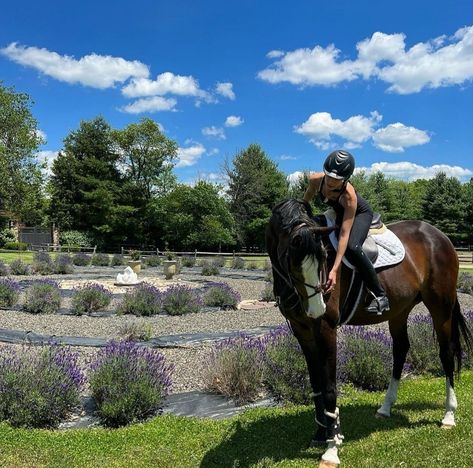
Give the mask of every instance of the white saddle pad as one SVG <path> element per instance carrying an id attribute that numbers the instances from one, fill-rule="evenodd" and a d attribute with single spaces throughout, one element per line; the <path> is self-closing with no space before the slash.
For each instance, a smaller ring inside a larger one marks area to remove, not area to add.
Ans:
<path id="1" fill-rule="evenodd" d="M 371 235 L 378 247 L 378 256 L 374 264 L 374 269 L 399 263 L 404 259 L 405 254 L 405 250 L 399 238 L 391 231 L 390 231 L 388 227 L 384 233 Z M 329 236 L 331 242 L 335 250 L 338 248 L 338 240 L 335 231 L 332 231 Z M 335 218 L 331 215 L 330 210 L 324 213 L 327 220 L 327 225 L 332 227 L 335 223 Z M 351 269 L 356 268 L 343 256 L 343 263 Z"/>

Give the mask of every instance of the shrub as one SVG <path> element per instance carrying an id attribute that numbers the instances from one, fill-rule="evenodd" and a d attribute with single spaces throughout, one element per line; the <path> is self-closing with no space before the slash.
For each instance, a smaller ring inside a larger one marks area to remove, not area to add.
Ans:
<path id="1" fill-rule="evenodd" d="M 272 271 L 272 265 L 270 259 L 266 259 L 264 265 L 264 270 L 269 272 Z"/>
<path id="2" fill-rule="evenodd" d="M 244 269 L 245 267 L 245 262 L 243 258 L 239 257 L 235 257 L 232 262 L 232 268 L 235 269 Z"/>
<path id="3" fill-rule="evenodd" d="M 408 330 L 410 345 L 410 349 L 407 358 L 407 362 L 412 366 L 412 370 L 416 373 L 429 373 L 440 374 L 442 368 L 440 363 L 438 346 L 435 339 L 433 324 L 430 316 L 417 314 L 409 318 L 408 325 Z"/>
<path id="4" fill-rule="evenodd" d="M 162 405 L 164 397 L 168 394 L 171 387 L 171 376 L 173 367 L 166 364 L 163 355 L 155 350 L 140 346 L 130 341 L 116 342 L 112 341 L 103 349 L 99 351 L 90 368 L 90 387 L 92 391 L 92 395 L 98 407 L 98 413 L 105 425 L 116 427 L 143 420 L 147 417 L 156 413 Z"/>
<path id="5" fill-rule="evenodd" d="M 338 369 L 340 381 L 351 382 L 356 386 L 369 390 L 381 390 L 386 389 L 391 376 L 392 366 L 392 359 L 391 354 L 392 344 L 391 340 L 385 332 L 381 330 L 366 329 L 354 326 L 344 326 L 341 331 L 339 342 L 338 361 Z"/>
<path id="6" fill-rule="evenodd" d="M 273 290 L 273 286 L 271 283 L 267 283 L 264 288 L 262 292 L 261 297 L 262 301 L 269 302 L 275 301 L 274 291 Z"/>
<path id="7" fill-rule="evenodd" d="M 108 254 L 102 253 L 97 253 L 92 256 L 91 264 L 95 266 L 109 266 L 110 261 L 109 256 Z"/>
<path id="8" fill-rule="evenodd" d="M 219 268 L 223 268 L 225 265 L 225 258 L 222 256 L 218 256 L 213 259 L 213 264 Z"/>
<path id="9" fill-rule="evenodd" d="M 30 272 L 30 266 L 19 259 L 16 259 L 10 263 L 10 273 L 13 275 L 28 275 Z"/>
<path id="10" fill-rule="evenodd" d="M 24 311 L 35 314 L 50 314 L 57 313 L 61 304 L 61 297 L 58 285 L 55 281 L 48 279 L 34 281 L 32 285 L 25 291 L 25 299 L 22 308 Z"/>
<path id="11" fill-rule="evenodd" d="M 264 382 L 270 394 L 277 400 L 290 402 L 298 404 L 306 404 L 310 403 L 312 389 L 305 359 L 297 340 L 292 334 L 287 326 L 283 325 L 270 333 L 266 338 L 266 348 L 264 365 Z"/>
<path id="12" fill-rule="evenodd" d="M 138 250 L 130 250 L 129 253 L 131 260 L 136 261 L 141 260 L 142 252 Z"/>
<path id="13" fill-rule="evenodd" d="M 8 274 L 8 269 L 7 265 L 4 262 L 0 261 L 0 276 L 7 276 Z"/>
<path id="14" fill-rule="evenodd" d="M 457 283 L 457 288 L 460 292 L 468 294 L 473 295 L 473 275 L 470 274 L 466 272 L 461 272 L 458 278 Z"/>
<path id="15" fill-rule="evenodd" d="M 78 288 L 75 288 L 72 298 L 72 310 L 76 315 L 89 314 L 105 308 L 110 304 L 112 296 L 111 292 L 109 291 L 100 284 L 89 282 Z"/>
<path id="16" fill-rule="evenodd" d="M 148 341 L 152 336 L 152 328 L 151 324 L 140 323 L 132 322 L 133 323 L 124 324 L 119 330 L 119 334 L 124 340 L 129 341 Z"/>
<path id="17" fill-rule="evenodd" d="M 112 257 L 111 262 L 111 266 L 121 266 L 125 264 L 123 255 L 119 254 L 114 254 Z"/>
<path id="18" fill-rule="evenodd" d="M 250 270 L 254 270 L 258 269 L 258 265 L 257 262 L 253 261 L 252 261 L 248 263 L 247 268 Z"/>
<path id="19" fill-rule="evenodd" d="M 137 316 L 149 316 L 157 314 L 160 312 L 162 304 L 162 294 L 155 286 L 146 283 L 142 283 L 126 293 L 121 302 L 118 308 L 118 313 L 123 314 L 133 314 Z"/>
<path id="20" fill-rule="evenodd" d="M 70 246 L 76 246 L 80 249 L 80 246 L 88 247 L 92 246 L 92 241 L 89 235 L 85 232 L 78 231 L 74 230 L 70 230 L 68 231 L 64 231 L 60 232 L 59 240 L 61 245 Z"/>
<path id="21" fill-rule="evenodd" d="M 59 424 L 80 402 L 80 392 L 83 386 L 85 379 L 77 363 L 77 354 L 72 352 L 68 349 L 57 345 L 51 345 L 38 348 L 25 348 L 19 351 L 11 348 L 4 349 L 0 355 L 0 420 L 6 420 L 13 426 L 57 428 Z"/>
<path id="22" fill-rule="evenodd" d="M 20 285 L 15 281 L 8 278 L 0 278 L 0 307 L 11 307 L 17 303 L 19 298 Z"/>
<path id="23" fill-rule="evenodd" d="M 161 265 L 162 261 L 162 259 L 157 255 L 153 255 L 146 257 L 144 260 L 145 264 L 150 267 L 156 267 Z"/>
<path id="24" fill-rule="evenodd" d="M 162 303 L 162 310 L 169 315 L 180 315 L 199 312 L 202 306 L 202 302 L 195 290 L 183 285 L 177 285 L 171 287 L 164 292 Z"/>
<path id="25" fill-rule="evenodd" d="M 0 247 L 3 247 L 6 243 L 10 242 L 14 242 L 16 238 L 14 233 L 12 229 L 6 228 L 2 230 L 0 230 Z"/>
<path id="26" fill-rule="evenodd" d="M 217 343 L 212 349 L 209 358 L 204 367 L 204 379 L 207 390 L 232 398 L 239 404 L 255 400 L 262 390 L 262 368 L 264 349 L 261 339 L 251 337 L 243 334 L 235 338 L 230 338 Z"/>
<path id="27" fill-rule="evenodd" d="M 182 266 L 185 267 L 193 267 L 196 265 L 196 261 L 195 257 L 191 256 L 183 256 L 181 260 Z"/>
<path id="28" fill-rule="evenodd" d="M 23 242 L 6 242 L 3 248 L 7 250 L 11 250 L 26 251 L 27 249 L 28 244 Z"/>
<path id="29" fill-rule="evenodd" d="M 59 274 L 69 274 L 73 273 L 74 270 L 72 257 L 68 254 L 61 254 L 56 257 L 56 258 L 54 262 L 54 273 Z"/>
<path id="30" fill-rule="evenodd" d="M 215 276 L 219 274 L 220 272 L 219 268 L 214 264 L 214 263 L 206 261 L 202 261 L 202 266 L 201 275 L 206 276 Z"/>
<path id="31" fill-rule="evenodd" d="M 469 352 L 465 352 L 463 356 L 462 357 L 462 366 L 467 369 L 473 369 L 473 349 L 470 349 Z M 472 329 L 473 332 L 473 310 L 469 310 L 465 314 L 466 321 L 471 331 Z"/>
<path id="32" fill-rule="evenodd" d="M 208 288 L 203 297 L 203 301 L 205 305 L 209 306 L 218 307 L 225 309 L 236 309 L 239 302 L 240 302 L 241 298 L 240 294 L 236 290 L 232 288 L 226 283 L 209 283 Z"/>
<path id="33" fill-rule="evenodd" d="M 34 253 L 32 267 L 33 272 L 37 274 L 46 275 L 52 274 L 54 271 L 54 267 L 53 262 L 49 253 L 44 251 L 39 251 Z"/>
<path id="34" fill-rule="evenodd" d="M 78 252 L 73 256 L 72 260 L 74 265 L 79 266 L 86 266 L 90 264 L 91 262 L 91 256 L 83 252 Z"/>

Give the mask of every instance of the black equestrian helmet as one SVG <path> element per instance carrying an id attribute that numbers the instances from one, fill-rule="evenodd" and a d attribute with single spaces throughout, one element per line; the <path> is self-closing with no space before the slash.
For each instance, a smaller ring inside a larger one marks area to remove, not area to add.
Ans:
<path id="1" fill-rule="evenodd" d="M 338 179 L 348 180 L 353 173 L 355 166 L 355 160 L 353 156 L 348 152 L 344 150 L 336 150 L 328 155 L 325 161 L 324 166 L 324 173 L 328 176 Z"/>

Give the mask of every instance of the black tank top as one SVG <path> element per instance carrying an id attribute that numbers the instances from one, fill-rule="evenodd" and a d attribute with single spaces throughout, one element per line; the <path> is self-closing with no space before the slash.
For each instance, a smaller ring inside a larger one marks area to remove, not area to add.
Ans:
<path id="1" fill-rule="evenodd" d="M 343 186 L 336 200 L 332 200 L 327 198 L 323 198 L 322 189 L 325 182 L 325 176 L 324 176 L 320 185 L 319 190 L 319 196 L 321 201 L 329 206 L 333 208 L 337 215 L 337 223 L 341 222 L 343 218 L 344 210 L 343 206 L 340 204 L 339 200 L 342 195 L 346 189 L 346 182 Z M 354 190 L 357 197 L 357 206 L 355 214 L 355 218 L 360 213 L 368 212 L 372 212 L 371 208 L 366 200 Z"/>

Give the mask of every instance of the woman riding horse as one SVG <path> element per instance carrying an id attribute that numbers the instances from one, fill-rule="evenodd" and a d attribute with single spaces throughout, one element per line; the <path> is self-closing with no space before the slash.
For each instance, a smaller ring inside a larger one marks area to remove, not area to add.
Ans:
<path id="1" fill-rule="evenodd" d="M 328 276 L 327 293 L 335 288 L 338 272 L 344 255 L 359 271 L 369 291 L 374 297 L 367 309 L 367 312 L 380 315 L 385 311 L 389 311 L 389 302 L 385 292 L 381 285 L 371 262 L 363 251 L 362 246 L 368 234 L 373 216 L 373 212 L 366 200 L 359 195 L 348 181 L 353 173 L 355 166 L 355 159 L 348 151 L 338 150 L 331 153 L 326 159 L 323 167 L 325 171 L 311 174 L 309 178 L 309 184 L 304 196 L 304 200 L 309 203 L 318 194 L 323 202 L 333 208 L 337 215 L 336 224 L 341 227 L 338 242 L 338 247 L 334 264 Z"/>

